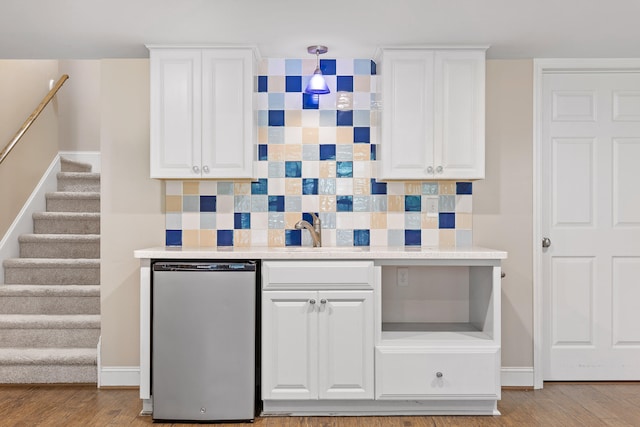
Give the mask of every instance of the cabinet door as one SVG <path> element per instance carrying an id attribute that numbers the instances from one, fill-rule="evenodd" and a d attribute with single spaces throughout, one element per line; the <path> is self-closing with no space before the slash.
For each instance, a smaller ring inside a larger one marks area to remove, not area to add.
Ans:
<path id="1" fill-rule="evenodd" d="M 436 179 L 484 179 L 484 139 L 485 65 L 485 50 L 445 50 L 436 52 L 435 57 L 435 116 L 434 171 Z"/>
<path id="2" fill-rule="evenodd" d="M 317 386 L 318 370 L 317 347 L 318 337 L 317 292 L 301 291 L 265 291 L 262 297 L 262 399 L 318 399 Z"/>
<path id="3" fill-rule="evenodd" d="M 201 152 L 201 57 L 199 49 L 151 49 L 150 54 L 150 172 L 151 178 L 200 178 Z"/>
<path id="4" fill-rule="evenodd" d="M 253 125 L 253 50 L 248 49 L 203 49 L 202 54 L 202 178 L 253 178 Z"/>
<path id="5" fill-rule="evenodd" d="M 319 324 L 319 399 L 373 399 L 373 384 L 374 368 L 373 362 L 374 350 L 373 315 L 373 291 L 320 291 L 319 296 L 318 312 Z"/>
<path id="6" fill-rule="evenodd" d="M 382 102 L 383 106 L 382 115 L 381 168 L 381 179 L 421 179 L 428 175 L 427 169 L 433 165 L 434 120 L 433 102 L 434 98 L 434 52 L 429 50 L 390 50 L 384 52 L 382 60 Z"/>

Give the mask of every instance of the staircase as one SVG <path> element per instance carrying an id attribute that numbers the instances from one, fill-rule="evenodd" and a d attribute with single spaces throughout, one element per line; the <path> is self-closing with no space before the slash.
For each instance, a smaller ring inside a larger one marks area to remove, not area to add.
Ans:
<path id="1" fill-rule="evenodd" d="M 46 212 L 33 214 L 34 233 L 19 236 L 20 258 L 4 260 L 5 284 L 0 286 L 0 383 L 97 383 L 97 347 L 100 331 L 100 175 L 91 172 L 91 165 L 62 159 L 56 192 L 46 194 Z"/>

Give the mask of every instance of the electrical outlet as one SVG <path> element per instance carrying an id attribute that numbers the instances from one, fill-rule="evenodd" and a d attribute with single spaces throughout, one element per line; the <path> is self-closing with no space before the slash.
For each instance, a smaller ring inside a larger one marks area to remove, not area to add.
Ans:
<path id="1" fill-rule="evenodd" d="M 397 270 L 397 285 L 400 287 L 405 287 L 409 286 L 409 272 L 408 267 L 398 267 Z"/>
<path id="2" fill-rule="evenodd" d="M 436 217 L 438 216 L 439 204 L 439 198 L 436 196 L 427 196 L 426 199 L 426 216 L 429 217 Z"/>

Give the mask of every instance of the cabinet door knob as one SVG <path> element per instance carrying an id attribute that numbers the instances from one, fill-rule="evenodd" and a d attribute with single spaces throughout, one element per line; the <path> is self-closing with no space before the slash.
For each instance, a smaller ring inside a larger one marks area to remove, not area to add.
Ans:
<path id="1" fill-rule="evenodd" d="M 436 375 L 437 378 L 441 378 L 443 377 L 443 373 L 441 372 L 437 372 Z"/>
<path id="2" fill-rule="evenodd" d="M 194 165 L 192 168 L 193 172 L 197 174 L 201 173 L 200 172 L 200 168 L 199 167 Z"/>
<path id="3" fill-rule="evenodd" d="M 310 299 L 309 302 L 309 304 L 314 305 L 316 302 L 316 300 L 314 299 Z"/>
<path id="4" fill-rule="evenodd" d="M 434 168 L 432 166 L 428 166 L 427 169 L 427 173 L 432 174 L 434 172 Z"/>
<path id="5" fill-rule="evenodd" d="M 440 174 L 441 173 L 443 172 L 443 168 L 442 166 L 438 166 L 435 170 L 436 172 Z"/>
<path id="6" fill-rule="evenodd" d="M 322 304 L 326 304 L 328 301 L 325 299 L 321 299 L 320 302 Z"/>
<path id="7" fill-rule="evenodd" d="M 202 167 L 202 169 L 203 173 L 207 173 L 207 175 L 210 171 L 209 167 L 206 165 Z"/>

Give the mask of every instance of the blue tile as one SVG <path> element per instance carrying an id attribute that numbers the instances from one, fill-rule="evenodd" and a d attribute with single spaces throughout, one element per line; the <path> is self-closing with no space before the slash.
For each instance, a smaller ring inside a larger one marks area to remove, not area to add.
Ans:
<path id="1" fill-rule="evenodd" d="M 387 204 L 388 200 L 386 195 L 373 195 L 372 198 L 372 211 L 375 212 L 387 212 Z"/>
<path id="2" fill-rule="evenodd" d="M 284 229 L 284 213 L 282 212 L 269 212 L 268 215 L 268 229 Z"/>
<path id="3" fill-rule="evenodd" d="M 379 195 L 386 195 L 387 193 L 387 183 L 381 182 L 377 182 L 373 177 L 371 180 L 371 194 L 374 195 L 378 194 Z"/>
<path id="4" fill-rule="evenodd" d="M 318 194 L 325 195 L 332 195 L 336 194 L 336 178 L 319 178 L 318 187 Z"/>
<path id="5" fill-rule="evenodd" d="M 200 196 L 200 212 L 216 212 L 216 196 Z"/>
<path id="6" fill-rule="evenodd" d="M 217 187 L 217 194 L 220 195 L 233 195 L 234 193 L 234 183 L 232 182 L 224 181 L 222 182 L 218 182 Z"/>
<path id="7" fill-rule="evenodd" d="M 310 223 L 311 224 L 313 224 L 313 218 L 311 214 L 309 213 L 302 213 L 302 220 L 304 220 Z M 314 214 L 318 215 L 317 211 L 316 213 L 315 211 Z"/>
<path id="8" fill-rule="evenodd" d="M 438 198 L 438 204 L 439 212 L 455 212 L 456 196 L 452 195 L 440 195 Z"/>
<path id="9" fill-rule="evenodd" d="M 372 59 L 371 62 L 371 75 L 376 75 L 377 73 L 377 68 L 376 64 Z"/>
<path id="10" fill-rule="evenodd" d="M 285 246 L 301 246 L 301 231 L 303 230 L 290 229 L 286 229 L 285 232 Z"/>
<path id="11" fill-rule="evenodd" d="M 234 233 L 233 230 L 217 230 L 217 246 L 233 246 L 234 240 L 233 235 L 234 237 Z"/>
<path id="12" fill-rule="evenodd" d="M 336 210 L 339 212 L 352 212 L 353 210 L 353 196 L 336 196 Z"/>
<path id="13" fill-rule="evenodd" d="M 337 178 L 348 178 L 353 177 L 353 162 L 351 161 L 337 161 L 336 164 L 336 174 Z"/>
<path id="14" fill-rule="evenodd" d="M 258 76 L 258 92 L 268 92 L 268 86 L 267 81 L 268 83 L 268 77 L 266 76 Z"/>
<path id="15" fill-rule="evenodd" d="M 336 60 L 334 59 L 320 59 L 320 68 L 323 75 L 335 75 L 336 73 Z"/>
<path id="16" fill-rule="evenodd" d="M 288 75 L 286 76 L 285 85 L 285 91 L 288 92 L 302 92 L 302 80 L 301 76 L 294 76 Z"/>
<path id="17" fill-rule="evenodd" d="M 353 195 L 353 212 L 371 212 L 371 196 L 365 195 Z"/>
<path id="18" fill-rule="evenodd" d="M 216 229 L 216 217 L 217 217 L 215 213 L 207 212 L 205 213 L 201 213 L 200 216 L 200 227 L 201 229 L 210 230 Z"/>
<path id="19" fill-rule="evenodd" d="M 405 242 L 405 239 L 404 230 L 396 229 L 388 229 L 387 232 L 388 246 L 404 246 Z"/>
<path id="20" fill-rule="evenodd" d="M 165 238 L 166 246 L 181 246 L 182 244 L 182 230 L 166 230 Z"/>
<path id="21" fill-rule="evenodd" d="M 284 93 L 269 93 L 268 96 L 268 107 L 270 111 L 279 110 L 284 110 Z"/>
<path id="22" fill-rule="evenodd" d="M 250 213 L 236 213 L 238 212 L 234 213 L 234 229 L 249 229 L 251 228 Z"/>
<path id="23" fill-rule="evenodd" d="M 421 196 L 415 195 L 406 195 L 405 198 L 405 212 L 420 212 L 421 210 Z"/>
<path id="24" fill-rule="evenodd" d="M 265 195 L 268 194 L 268 180 L 265 178 L 261 178 L 255 182 L 251 182 L 251 194 L 261 195 Z"/>
<path id="25" fill-rule="evenodd" d="M 439 228 L 442 229 L 455 229 L 455 213 L 439 213 Z"/>
<path id="26" fill-rule="evenodd" d="M 284 126 L 285 124 L 285 115 L 283 110 L 269 110 L 269 126 Z"/>
<path id="27" fill-rule="evenodd" d="M 258 122 L 257 124 L 259 127 L 268 126 L 268 110 L 259 110 L 258 113 L 258 119 L 257 117 Z"/>
<path id="28" fill-rule="evenodd" d="M 251 198 L 251 212 L 268 212 L 268 197 L 265 193 L 265 195 L 252 195 Z"/>
<path id="29" fill-rule="evenodd" d="M 200 201 L 199 196 L 191 195 L 184 195 L 182 198 L 183 205 L 182 208 L 183 212 L 200 212 L 200 208 L 199 203 Z"/>
<path id="30" fill-rule="evenodd" d="M 336 118 L 336 122 L 337 126 L 353 126 L 353 111 L 351 110 L 339 110 L 341 111 L 337 111 Z"/>
<path id="31" fill-rule="evenodd" d="M 353 142 L 356 143 L 370 143 L 370 128 L 368 127 L 354 127 L 354 137 Z"/>
<path id="32" fill-rule="evenodd" d="M 470 182 L 457 182 L 456 185 L 456 194 L 468 194 L 468 195 L 472 194 L 472 183 Z"/>
<path id="33" fill-rule="evenodd" d="M 422 194 L 427 195 L 438 195 L 438 183 L 430 182 L 424 182 L 426 183 L 422 183 Z"/>
<path id="34" fill-rule="evenodd" d="M 334 144 L 321 144 L 319 148 L 320 148 L 320 160 L 335 160 L 336 158 L 336 145 Z"/>
<path id="35" fill-rule="evenodd" d="M 376 160 L 377 158 L 377 145 L 375 144 L 371 144 L 371 153 L 370 160 Z"/>
<path id="36" fill-rule="evenodd" d="M 300 212 L 302 209 L 302 197 L 299 195 L 288 195 L 286 196 L 285 197 L 285 212 Z"/>
<path id="37" fill-rule="evenodd" d="M 325 229 L 335 229 L 336 227 L 336 212 L 322 212 L 318 214 L 318 215 L 322 223 L 322 228 Z"/>
<path id="38" fill-rule="evenodd" d="M 370 244 L 370 231 L 365 229 L 357 229 L 353 230 L 353 245 L 356 246 L 369 246 Z"/>
<path id="39" fill-rule="evenodd" d="M 336 245 L 341 247 L 348 246 L 353 246 L 354 244 L 353 239 L 354 235 L 353 234 L 353 230 L 347 229 L 336 229 Z"/>
<path id="40" fill-rule="evenodd" d="M 258 147 L 258 160 L 260 161 L 264 161 L 268 160 L 268 145 L 266 144 L 259 144 Z"/>
<path id="41" fill-rule="evenodd" d="M 302 162 L 300 161 L 285 161 L 285 177 L 288 178 L 300 178 L 301 176 Z"/>
<path id="42" fill-rule="evenodd" d="M 349 92 L 353 92 L 353 76 L 337 76 L 337 91 Z"/>
<path id="43" fill-rule="evenodd" d="M 369 127 L 371 123 L 371 112 L 368 110 L 353 110 L 353 125 L 357 127 Z"/>
<path id="44" fill-rule="evenodd" d="M 318 193 L 318 179 L 316 178 L 304 178 L 302 181 L 302 194 L 305 195 L 317 195 Z"/>
<path id="45" fill-rule="evenodd" d="M 408 246 L 420 246 L 421 244 L 421 230 L 405 230 L 405 245 Z"/>
<path id="46" fill-rule="evenodd" d="M 268 164 L 268 177 L 271 178 L 284 178 L 285 176 L 285 162 L 269 161 Z"/>
<path id="47" fill-rule="evenodd" d="M 251 196 L 247 195 L 238 195 L 234 196 L 234 211 L 237 212 L 250 212 L 251 210 Z"/>
<path id="48" fill-rule="evenodd" d="M 334 127 L 336 124 L 336 110 L 320 110 L 320 119 L 319 123 L 320 127 Z"/>
<path id="49" fill-rule="evenodd" d="M 370 75 L 371 73 L 371 60 L 367 59 L 354 59 L 354 74 L 357 75 Z"/>
<path id="50" fill-rule="evenodd" d="M 269 208 L 268 206 L 269 212 L 284 212 L 284 208 L 285 204 L 284 196 L 278 195 L 269 195 L 268 198 Z"/>
<path id="51" fill-rule="evenodd" d="M 303 101 L 302 100 L 303 109 L 319 109 L 319 95 L 317 94 L 312 94 L 302 93 Z"/>
<path id="52" fill-rule="evenodd" d="M 285 59 L 285 72 L 286 76 L 298 76 L 302 75 L 302 60 L 300 59 Z"/>

